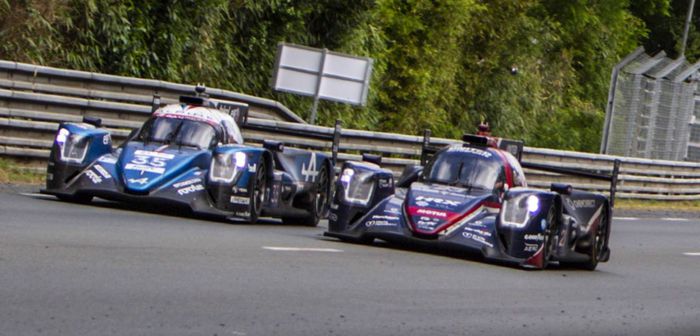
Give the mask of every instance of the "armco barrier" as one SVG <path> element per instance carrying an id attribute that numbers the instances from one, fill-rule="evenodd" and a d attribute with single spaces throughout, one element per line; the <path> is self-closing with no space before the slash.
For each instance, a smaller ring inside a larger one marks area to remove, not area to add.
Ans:
<path id="1" fill-rule="evenodd" d="M 57 126 L 62 121 L 80 121 L 84 115 L 101 117 L 105 128 L 111 131 L 116 142 L 125 138 L 131 129 L 138 127 L 150 114 L 153 94 L 159 94 L 163 103 L 174 103 L 180 94 L 192 94 L 194 86 L 159 81 L 44 67 L 4 61 L 0 61 L 0 155 L 18 157 L 42 163 L 47 158 Z M 694 163 L 628 158 L 539 148 L 525 147 L 522 161 L 566 168 L 585 169 L 606 173 L 611 171 L 615 159 L 622 160 L 617 197 L 622 198 L 669 200 L 700 200 L 700 164 Z M 332 143 L 326 139 L 333 133 L 333 128 L 305 124 L 300 118 L 278 102 L 224 90 L 208 88 L 207 92 L 215 99 L 239 101 L 249 104 L 251 110 L 247 124 L 243 128 L 244 138 L 254 145 L 270 138 L 281 140 L 289 145 L 330 152 Z M 405 165 L 419 163 L 423 136 L 416 136 L 348 129 L 342 129 L 338 160 L 359 159 L 362 152 L 371 152 L 383 155 L 383 165 L 399 174 Z M 547 188 L 551 182 L 564 182 L 585 190 L 607 192 L 609 184 L 597 180 L 526 169 L 529 184 L 534 187 Z M 446 144 L 459 142 L 451 139 L 431 138 L 431 144 Z"/>

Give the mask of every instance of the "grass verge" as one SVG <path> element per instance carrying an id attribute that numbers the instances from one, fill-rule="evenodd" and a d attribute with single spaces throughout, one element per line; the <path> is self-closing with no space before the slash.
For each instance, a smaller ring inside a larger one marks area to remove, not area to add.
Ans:
<path id="1" fill-rule="evenodd" d="M 43 184 L 45 181 L 45 173 L 38 169 L 21 165 L 21 163 L 17 161 L 5 158 L 0 158 L 0 183 L 5 184 Z"/>
<path id="2" fill-rule="evenodd" d="M 647 200 L 623 199 L 616 199 L 615 204 L 615 209 L 638 210 L 647 210 L 651 211 L 656 210 L 686 211 L 700 212 L 700 201 L 669 201 Z"/>

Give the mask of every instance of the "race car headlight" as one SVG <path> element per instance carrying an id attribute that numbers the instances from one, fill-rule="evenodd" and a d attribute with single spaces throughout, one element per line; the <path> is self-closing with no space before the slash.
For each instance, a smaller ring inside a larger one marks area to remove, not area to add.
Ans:
<path id="1" fill-rule="evenodd" d="M 59 148 L 59 156 L 61 161 L 82 163 L 87 153 L 90 138 L 89 137 L 77 134 L 71 134 L 66 128 L 61 128 L 58 132 L 55 141 Z"/>
<path id="2" fill-rule="evenodd" d="M 345 168 L 341 176 L 340 180 L 344 190 L 343 192 L 344 200 L 349 203 L 365 206 L 369 203 L 374 192 L 374 185 L 375 185 L 372 171 L 357 171 L 351 168 Z"/>
<path id="3" fill-rule="evenodd" d="M 522 228 L 526 226 L 529 219 L 539 211 L 540 207 L 540 201 L 538 197 L 534 195 L 523 194 L 512 198 L 504 202 L 501 213 L 501 224 L 505 226 L 509 226 L 517 228 Z"/>
<path id="4" fill-rule="evenodd" d="M 233 182 L 240 174 L 246 166 L 247 162 L 247 157 L 245 153 L 241 152 L 237 152 L 233 153 L 221 153 L 214 155 L 211 164 L 209 177 L 211 181 L 227 183 Z"/>

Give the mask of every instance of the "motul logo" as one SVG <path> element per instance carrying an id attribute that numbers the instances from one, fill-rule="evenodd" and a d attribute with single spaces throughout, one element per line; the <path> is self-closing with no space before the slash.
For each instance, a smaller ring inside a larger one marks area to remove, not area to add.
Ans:
<path id="1" fill-rule="evenodd" d="M 447 212 L 434 210 L 422 208 L 421 208 L 416 211 L 417 214 L 432 217 L 447 218 L 448 216 Z"/>

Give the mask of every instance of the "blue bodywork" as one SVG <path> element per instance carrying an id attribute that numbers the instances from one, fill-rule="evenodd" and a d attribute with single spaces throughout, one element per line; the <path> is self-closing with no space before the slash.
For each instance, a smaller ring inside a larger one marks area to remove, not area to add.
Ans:
<path id="1" fill-rule="evenodd" d="M 331 172 L 330 159 L 323 154 L 289 148 L 275 151 L 260 147 L 252 147 L 234 143 L 214 145 L 210 148 L 200 148 L 171 144 L 155 143 L 139 140 L 133 133 L 119 148 L 113 148 L 110 134 L 107 130 L 84 123 L 62 123 L 59 127 L 48 164 L 47 175 L 47 187 L 42 192 L 55 195 L 62 199 L 77 201 L 89 201 L 93 196 L 111 200 L 160 205 L 167 209 L 173 208 L 188 209 L 197 214 L 210 215 L 232 219 L 255 221 L 258 216 L 270 216 L 286 218 L 305 218 L 315 209 L 308 206 L 319 188 L 329 188 L 333 176 L 328 174 L 326 182 L 317 180 L 318 171 L 323 167 Z M 256 174 L 262 174 L 262 190 L 256 195 Z M 261 205 L 259 210 L 252 209 L 255 197 L 259 197 Z M 221 176 L 212 177 L 212 166 Z"/>

